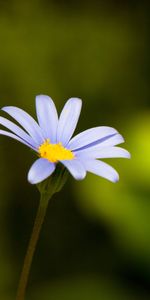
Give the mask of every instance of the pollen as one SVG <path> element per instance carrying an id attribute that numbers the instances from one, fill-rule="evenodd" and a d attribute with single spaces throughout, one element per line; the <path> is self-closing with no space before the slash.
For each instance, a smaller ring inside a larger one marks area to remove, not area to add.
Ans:
<path id="1" fill-rule="evenodd" d="M 72 151 L 67 149 L 64 147 L 63 147 L 62 143 L 52 144 L 51 144 L 49 139 L 47 139 L 38 149 L 39 154 L 41 158 L 43 158 L 47 159 L 51 162 L 56 163 L 59 161 L 64 160 L 71 160 L 75 158 L 75 157 Z"/>

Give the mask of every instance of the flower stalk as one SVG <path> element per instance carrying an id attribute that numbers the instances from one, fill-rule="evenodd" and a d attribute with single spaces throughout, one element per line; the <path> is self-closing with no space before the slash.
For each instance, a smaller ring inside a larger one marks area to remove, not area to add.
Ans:
<path id="1" fill-rule="evenodd" d="M 27 285 L 29 274 L 33 258 L 36 247 L 39 237 L 39 236 L 45 216 L 49 200 L 45 195 L 41 195 L 39 206 L 35 220 L 35 222 L 33 228 L 27 251 L 24 261 L 23 267 L 19 283 L 16 300 L 24 300 L 25 298 L 25 293 Z"/>
<path id="2" fill-rule="evenodd" d="M 49 201 L 55 193 L 59 192 L 62 188 L 66 181 L 68 176 L 68 173 L 66 169 L 59 165 L 58 165 L 53 175 L 46 180 L 39 184 L 37 186 L 40 192 L 41 196 L 39 204 L 39 206 L 35 220 L 32 232 L 27 251 L 24 261 L 17 292 L 16 300 L 24 300 L 30 271 L 36 247 L 39 237 L 44 220 L 46 213 Z"/>

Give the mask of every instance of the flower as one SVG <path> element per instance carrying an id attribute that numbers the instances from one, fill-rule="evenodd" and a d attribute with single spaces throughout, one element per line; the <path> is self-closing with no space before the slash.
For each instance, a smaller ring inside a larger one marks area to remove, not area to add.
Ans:
<path id="1" fill-rule="evenodd" d="M 11 106 L 3 107 L 2 110 L 10 115 L 13 119 L 19 123 L 20 127 L 11 121 L 3 117 L 0 117 L 0 124 L 11 131 L 0 130 L 0 134 L 3 135 L 8 136 L 26 145 L 37 153 L 38 158 L 31 167 L 28 174 L 28 181 L 32 184 L 36 184 L 41 182 L 51 175 L 54 171 L 58 162 L 62 163 L 72 175 L 75 179 L 80 180 L 84 179 L 88 171 L 102 177 L 114 182 L 118 181 L 119 176 L 115 169 L 99 159 L 117 157 L 130 158 L 130 153 L 126 150 L 115 146 L 125 141 L 115 128 L 103 126 L 92 128 L 84 131 L 72 138 L 74 132 L 78 121 L 82 105 L 82 101 L 77 98 L 70 98 L 66 103 L 61 113 L 59 119 L 54 102 L 50 97 L 45 95 L 38 95 L 36 98 L 36 110 L 38 122 L 37 122 L 26 112 L 19 108 Z"/>

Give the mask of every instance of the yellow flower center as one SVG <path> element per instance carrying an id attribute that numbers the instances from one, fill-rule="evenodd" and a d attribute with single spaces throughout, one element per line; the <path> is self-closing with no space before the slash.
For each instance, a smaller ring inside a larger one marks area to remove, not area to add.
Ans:
<path id="1" fill-rule="evenodd" d="M 51 144 L 49 139 L 47 139 L 38 149 L 38 151 L 40 155 L 41 158 L 43 158 L 47 159 L 51 162 L 55 163 L 61 160 L 71 160 L 75 158 L 75 157 L 72 151 L 67 149 L 63 147 L 62 143 L 55 144 Z"/>

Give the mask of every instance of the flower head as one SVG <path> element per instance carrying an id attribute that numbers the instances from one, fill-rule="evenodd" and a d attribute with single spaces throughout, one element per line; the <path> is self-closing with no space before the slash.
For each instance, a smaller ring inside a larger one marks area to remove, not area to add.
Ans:
<path id="1" fill-rule="evenodd" d="M 37 122 L 26 112 L 19 108 L 10 106 L 2 108 L 2 110 L 9 114 L 22 127 L 20 127 L 11 121 L 3 117 L 0 117 L 0 124 L 10 131 L 0 130 L 0 134 L 3 135 L 8 136 L 24 144 L 35 151 L 37 154 L 38 158 L 31 167 L 28 174 L 28 179 L 30 183 L 35 184 L 41 182 L 51 175 L 54 171 L 58 162 L 62 163 L 65 166 L 75 179 L 80 180 L 85 178 L 87 170 L 90 172 L 114 182 L 118 181 L 119 177 L 118 173 L 110 166 L 104 162 L 98 159 L 118 157 L 130 158 L 130 153 L 126 150 L 115 146 L 124 142 L 123 137 L 119 134 L 117 130 L 111 127 L 102 126 L 93 128 L 86 130 L 72 138 L 74 132 L 78 121 L 82 105 L 82 101 L 77 98 L 70 98 L 66 103 L 61 113 L 59 119 L 54 102 L 50 97 L 43 95 L 36 96 L 36 110 L 38 122 Z"/>

